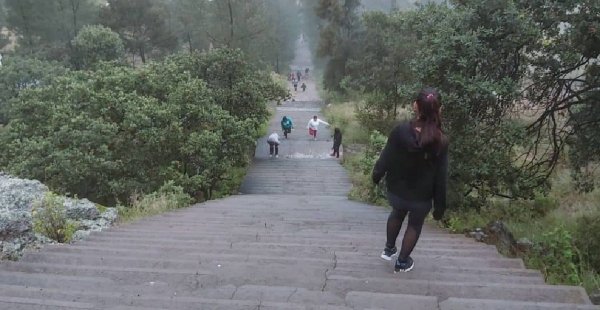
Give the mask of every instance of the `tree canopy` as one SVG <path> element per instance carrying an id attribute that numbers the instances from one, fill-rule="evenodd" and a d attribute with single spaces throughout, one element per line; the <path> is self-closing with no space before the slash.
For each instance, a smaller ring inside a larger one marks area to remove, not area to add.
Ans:
<path id="1" fill-rule="evenodd" d="M 346 21 L 352 11 L 339 9 L 344 2 L 321 1 L 314 14 L 322 19 L 326 26 L 321 31 L 321 46 L 328 62 L 324 77 L 324 86 L 344 92 L 357 91 L 365 95 L 359 110 L 359 118 L 368 128 L 386 131 L 396 122 L 398 106 L 410 104 L 419 88 L 432 85 L 442 92 L 446 130 L 451 139 L 451 182 L 454 205 L 484 200 L 491 195 L 516 198 L 530 197 L 547 187 L 548 178 L 568 144 L 572 162 L 583 173 L 588 162 L 598 159 L 598 124 L 600 120 L 597 107 L 599 85 L 598 72 L 600 5 L 595 1 L 580 0 L 564 1 L 460 1 L 456 0 L 451 5 L 430 3 L 408 11 L 364 13 L 357 24 Z M 351 46 L 353 50 L 345 49 L 335 50 L 342 45 Z"/>
<path id="2" fill-rule="evenodd" d="M 106 63 L 92 71 L 70 71 L 39 87 L 22 90 L 11 106 L 9 127 L 1 133 L 0 167 L 5 171 L 24 177 L 40 180 L 56 191 L 77 195 L 110 205 L 127 201 L 134 193 L 149 193 L 155 191 L 166 182 L 171 180 L 183 187 L 191 195 L 201 200 L 211 198 L 215 191 L 221 189 L 236 167 L 245 167 L 255 146 L 259 125 L 268 117 L 265 104 L 267 100 L 276 99 L 286 93 L 267 74 L 252 69 L 239 51 L 218 49 L 211 52 L 173 55 L 162 61 L 137 69 Z"/>

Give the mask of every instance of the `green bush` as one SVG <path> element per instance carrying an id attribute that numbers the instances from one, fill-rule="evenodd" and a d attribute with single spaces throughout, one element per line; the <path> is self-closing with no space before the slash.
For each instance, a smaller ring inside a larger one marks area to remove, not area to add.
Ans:
<path id="1" fill-rule="evenodd" d="M 590 266 L 598 272 L 600 272 L 600 238 L 597 237 L 600 236 L 600 213 L 595 213 L 597 214 L 583 216 L 578 219 L 574 234 L 575 245 L 576 245 L 580 252 L 583 260 L 587 262 Z"/>
<path id="2" fill-rule="evenodd" d="M 381 152 L 385 145 L 387 138 L 377 131 L 372 131 L 369 142 L 364 152 L 351 157 L 345 158 L 345 165 L 350 172 L 353 185 L 349 195 L 351 199 L 362 201 L 379 205 L 386 205 L 386 192 L 385 179 L 382 180 L 378 186 L 374 185 L 371 178 L 371 172 Z"/>
<path id="3" fill-rule="evenodd" d="M 372 171 L 374 166 L 378 159 L 381 152 L 385 146 L 387 141 L 387 137 L 377 131 L 373 131 L 370 136 L 369 143 L 368 143 L 360 163 L 361 169 L 364 174 L 369 175 Z"/>
<path id="4" fill-rule="evenodd" d="M 63 198 L 55 194 L 48 192 L 43 199 L 35 204 L 32 213 L 33 227 L 34 231 L 60 243 L 67 243 L 71 241 L 74 233 L 77 228 L 77 223 L 67 218 L 66 211 Z"/>
<path id="5" fill-rule="evenodd" d="M 548 282 L 556 284 L 561 283 L 565 284 L 580 285 L 582 281 L 579 252 L 574 244 L 572 235 L 564 226 L 560 226 L 552 230 L 543 234 L 541 240 L 535 244 L 533 250 L 526 258 L 530 264 L 540 269 Z"/>
<path id="6" fill-rule="evenodd" d="M 158 191 L 142 196 L 132 195 L 129 206 L 118 206 L 119 218 L 121 222 L 127 222 L 142 217 L 156 215 L 168 211 L 186 207 L 190 205 L 193 201 L 192 197 L 185 193 L 183 188 L 176 185 L 171 181 L 164 184 Z"/>

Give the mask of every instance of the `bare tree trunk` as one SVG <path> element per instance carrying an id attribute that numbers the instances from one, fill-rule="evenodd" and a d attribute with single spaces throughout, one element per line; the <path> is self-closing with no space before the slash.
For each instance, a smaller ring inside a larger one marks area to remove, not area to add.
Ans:
<path id="1" fill-rule="evenodd" d="M 193 49 L 192 44 L 191 35 L 189 31 L 187 33 L 187 39 L 189 47 L 189 51 L 191 55 L 193 53 Z"/>
<path id="2" fill-rule="evenodd" d="M 77 18 L 77 13 L 79 12 L 80 2 L 82 0 L 71 0 L 72 17 L 73 29 L 73 33 L 72 37 L 74 38 L 77 34 L 77 28 L 78 23 Z"/>
<path id="3" fill-rule="evenodd" d="M 398 10 L 398 7 L 397 0 L 390 0 L 390 8 L 391 12 L 394 12 Z"/>
<path id="4" fill-rule="evenodd" d="M 146 59 L 145 52 L 143 47 L 140 47 L 139 50 L 140 56 L 143 64 L 147 63 L 146 62 Z"/>
<path id="5" fill-rule="evenodd" d="M 230 21 L 230 38 L 228 44 L 231 48 L 231 44 L 233 43 L 234 33 L 234 21 L 232 5 L 231 0 L 228 0 L 228 6 Z"/>

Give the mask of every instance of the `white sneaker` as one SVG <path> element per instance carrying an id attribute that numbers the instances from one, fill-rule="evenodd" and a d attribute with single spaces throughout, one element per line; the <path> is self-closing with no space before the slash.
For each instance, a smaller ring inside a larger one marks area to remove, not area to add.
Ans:
<path id="1" fill-rule="evenodd" d="M 275 155 L 275 158 L 279 158 L 279 156 L 277 155 Z"/>
<path id="2" fill-rule="evenodd" d="M 269 158 L 272 158 L 274 156 L 271 154 L 270 153 Z"/>

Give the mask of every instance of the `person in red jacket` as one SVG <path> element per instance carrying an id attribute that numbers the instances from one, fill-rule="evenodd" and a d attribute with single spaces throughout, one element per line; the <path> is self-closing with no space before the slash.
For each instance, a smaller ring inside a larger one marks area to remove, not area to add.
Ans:
<path id="1" fill-rule="evenodd" d="M 381 154 L 373 169 L 372 180 L 377 185 L 385 175 L 386 179 L 388 200 L 393 209 L 387 220 L 387 242 L 381 257 L 388 261 L 398 254 L 398 258 L 395 265 L 395 272 L 407 272 L 414 268 L 414 262 L 410 255 L 417 243 L 426 217 L 433 207 L 433 215 L 436 220 L 441 219 L 446 208 L 446 192 L 448 157 L 448 141 L 442 130 L 441 105 L 441 97 L 437 90 L 430 88 L 425 88 L 418 95 L 413 105 L 415 117 L 412 121 L 401 123 L 393 129 Z M 404 220 L 408 215 L 408 224 L 399 254 L 396 247 L 396 240 Z"/>

